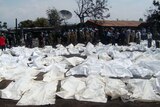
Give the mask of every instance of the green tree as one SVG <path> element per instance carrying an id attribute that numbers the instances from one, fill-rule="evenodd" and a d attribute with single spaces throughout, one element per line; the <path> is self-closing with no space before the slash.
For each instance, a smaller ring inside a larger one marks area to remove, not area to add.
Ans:
<path id="1" fill-rule="evenodd" d="M 140 20 L 138 21 L 143 22 L 143 19 L 141 18 L 138 19 Z"/>
<path id="2" fill-rule="evenodd" d="M 153 9 L 149 9 L 148 12 L 147 18 L 147 22 L 159 22 L 160 20 L 160 5 L 159 1 L 154 0 L 153 3 L 154 8 Z"/>
<path id="3" fill-rule="evenodd" d="M 34 26 L 37 27 L 48 27 L 49 25 L 48 19 L 44 18 L 37 18 L 34 22 Z"/>
<path id="4" fill-rule="evenodd" d="M 47 12 L 48 19 L 49 23 L 50 26 L 55 27 L 56 27 L 56 28 L 60 26 L 61 22 L 61 20 L 57 10 L 53 8 L 52 9 L 48 9 Z"/>
<path id="5" fill-rule="evenodd" d="M 2 27 L 6 29 L 7 29 L 7 22 L 3 22 L 3 23 Z"/>
<path id="6" fill-rule="evenodd" d="M 30 28 L 30 27 L 34 27 L 34 24 L 32 20 L 24 20 L 26 21 L 22 21 L 19 23 L 19 27 Z"/>
<path id="7" fill-rule="evenodd" d="M 154 8 L 152 9 L 150 9 L 148 10 L 147 21 L 149 23 L 153 26 L 153 25 L 157 28 L 159 28 L 158 24 L 159 26 L 160 23 L 160 5 L 159 1 L 154 0 L 153 3 Z"/>
<path id="8" fill-rule="evenodd" d="M 155 0 L 153 2 L 153 5 L 155 7 L 148 10 L 147 20 L 148 24 L 149 22 L 150 28 L 153 32 L 153 34 L 155 37 L 156 38 L 157 38 L 157 34 L 159 33 L 156 33 L 160 31 L 160 2 Z"/>

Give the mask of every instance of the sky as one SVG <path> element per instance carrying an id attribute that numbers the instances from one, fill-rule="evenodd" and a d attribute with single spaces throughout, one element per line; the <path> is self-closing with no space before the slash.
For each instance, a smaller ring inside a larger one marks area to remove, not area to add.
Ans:
<path id="1" fill-rule="evenodd" d="M 9 23 L 8 24 L 8 27 L 14 27 L 15 25 L 15 18 L 19 19 L 18 20 L 18 22 L 29 19 L 31 20 L 35 20 L 38 17 L 45 17 L 47 18 L 46 10 L 47 10 L 50 8 L 55 8 L 59 11 L 64 9 L 67 10 L 71 11 L 73 15 L 71 19 L 67 21 L 69 22 L 67 23 L 78 23 L 79 21 L 78 17 L 74 14 L 74 10 L 78 9 L 77 8 L 76 0 L 0 0 L 0 21 Z M 118 20 L 116 19 L 123 20 L 139 20 L 139 18 L 141 18 L 145 19 L 144 15 L 146 14 L 146 10 L 153 5 L 152 4 L 153 0 L 108 0 L 108 6 L 110 10 L 109 11 L 109 12 L 111 16 L 107 19 L 112 20 Z"/>

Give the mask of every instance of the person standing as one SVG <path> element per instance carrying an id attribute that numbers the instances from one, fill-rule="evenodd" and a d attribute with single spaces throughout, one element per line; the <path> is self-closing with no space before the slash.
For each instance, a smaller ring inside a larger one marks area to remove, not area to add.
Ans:
<path id="1" fill-rule="evenodd" d="M 139 44 L 140 44 L 141 38 L 141 33 L 142 32 L 138 31 L 136 33 L 136 43 Z"/>
<path id="2" fill-rule="evenodd" d="M 7 38 L 8 40 L 8 44 L 9 46 L 7 47 L 11 48 L 12 46 L 12 42 L 13 38 L 11 34 L 8 34 Z"/>
<path id="3" fill-rule="evenodd" d="M 126 32 L 126 44 L 129 45 L 130 41 L 131 30 L 129 28 Z"/>
<path id="4" fill-rule="evenodd" d="M 39 47 L 42 48 L 44 47 L 44 33 L 42 31 L 38 39 L 39 41 Z"/>
<path id="5" fill-rule="evenodd" d="M 75 37 L 74 40 L 74 45 L 77 44 L 78 40 L 77 39 L 78 34 L 77 36 L 77 29 L 75 29 L 74 32 Z"/>
<path id="6" fill-rule="evenodd" d="M 123 29 L 121 29 L 119 37 L 119 45 L 125 45 L 125 30 Z"/>
<path id="7" fill-rule="evenodd" d="M 132 30 L 131 33 L 131 42 L 135 42 L 135 37 L 136 35 L 135 30 Z"/>
<path id="8" fill-rule="evenodd" d="M 112 45 L 115 45 L 116 33 L 116 32 L 117 31 L 113 30 L 111 32 L 112 36 L 111 34 Z"/>
<path id="9" fill-rule="evenodd" d="M 150 48 L 152 45 L 152 33 L 150 32 L 147 33 L 148 44 L 148 48 Z"/>
<path id="10" fill-rule="evenodd" d="M 45 32 L 44 36 L 45 42 L 44 40 L 45 44 L 46 45 L 50 45 L 49 39 L 49 35 L 48 32 Z"/>
<path id="11" fill-rule="evenodd" d="M 2 33 L 0 36 L 0 47 L 2 51 L 5 50 L 6 46 L 6 39 Z"/>
<path id="12" fill-rule="evenodd" d="M 83 29 L 80 29 L 79 32 L 79 43 L 83 43 L 84 41 L 84 33 Z"/>
<path id="13" fill-rule="evenodd" d="M 32 33 L 31 32 L 27 35 L 27 39 L 28 47 L 31 48 L 32 48 Z"/>
<path id="14" fill-rule="evenodd" d="M 119 43 L 120 34 L 119 30 L 116 30 L 115 33 L 115 41 L 118 45 Z"/>
<path id="15" fill-rule="evenodd" d="M 89 42 L 90 42 L 91 35 L 90 34 L 89 29 L 87 29 L 86 32 L 85 36 L 86 44 Z"/>
<path id="16" fill-rule="evenodd" d="M 106 32 L 106 38 L 107 44 L 111 43 L 112 37 L 112 30 L 108 30 L 108 32 Z"/>

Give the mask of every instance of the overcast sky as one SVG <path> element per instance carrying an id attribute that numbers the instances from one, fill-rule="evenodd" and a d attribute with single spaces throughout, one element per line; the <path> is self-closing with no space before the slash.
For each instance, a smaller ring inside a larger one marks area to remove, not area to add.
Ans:
<path id="1" fill-rule="evenodd" d="M 29 19 L 34 20 L 38 17 L 47 17 L 46 12 L 47 9 L 54 7 L 58 10 L 62 10 L 65 9 L 70 11 L 74 14 L 73 15 L 72 19 L 69 20 L 70 23 L 75 23 L 79 21 L 77 17 L 74 13 L 73 11 L 77 8 L 76 1 L 78 0 L 0 0 L 0 21 L 5 22 L 7 22 L 9 27 L 14 27 L 15 25 L 15 18 L 19 19 L 18 20 L 18 22 Z M 139 18 L 144 18 L 144 13 L 145 15 L 147 8 L 148 10 L 151 5 L 152 7 L 152 1 L 154 0 L 108 0 L 108 4 L 110 8 L 110 11 L 109 11 L 111 15 L 109 19 L 110 20 L 117 20 L 115 19 L 124 20 L 139 20 Z"/>

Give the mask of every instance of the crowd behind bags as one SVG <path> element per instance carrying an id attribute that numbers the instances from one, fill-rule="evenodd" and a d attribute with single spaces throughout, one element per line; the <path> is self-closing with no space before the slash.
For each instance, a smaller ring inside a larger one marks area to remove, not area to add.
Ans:
<path id="1" fill-rule="evenodd" d="M 3 50 L 6 48 L 4 47 L 9 47 L 24 45 L 27 47 L 31 48 L 35 47 L 35 39 L 38 43 L 38 47 L 43 47 L 49 45 L 54 47 L 58 44 L 68 45 L 72 43 L 73 44 L 82 43 L 86 44 L 89 42 L 93 44 L 95 44 L 99 42 L 101 42 L 105 44 L 109 44 L 111 43 L 113 45 L 117 44 L 120 45 L 129 45 L 130 42 L 134 42 L 138 44 L 140 44 L 141 40 L 147 39 L 148 41 L 148 47 L 151 47 L 152 45 L 152 41 L 154 36 L 155 37 L 150 30 L 142 29 L 143 30 L 138 30 L 123 28 L 110 28 L 102 29 L 100 30 L 96 28 L 92 28 L 84 27 L 85 28 L 76 29 L 78 28 L 72 29 L 68 29 L 60 31 L 61 30 L 53 31 L 42 31 L 37 34 L 36 38 L 35 35 L 33 32 L 23 32 L 25 33 L 21 36 L 15 36 L 15 34 L 4 33 L 0 33 L 1 37 L 0 39 L 1 43 L 0 45 Z M 157 31 L 156 35 L 158 38 L 160 36 L 158 32 Z M 2 37 L 6 39 L 5 40 L 3 39 L 2 38 Z"/>

